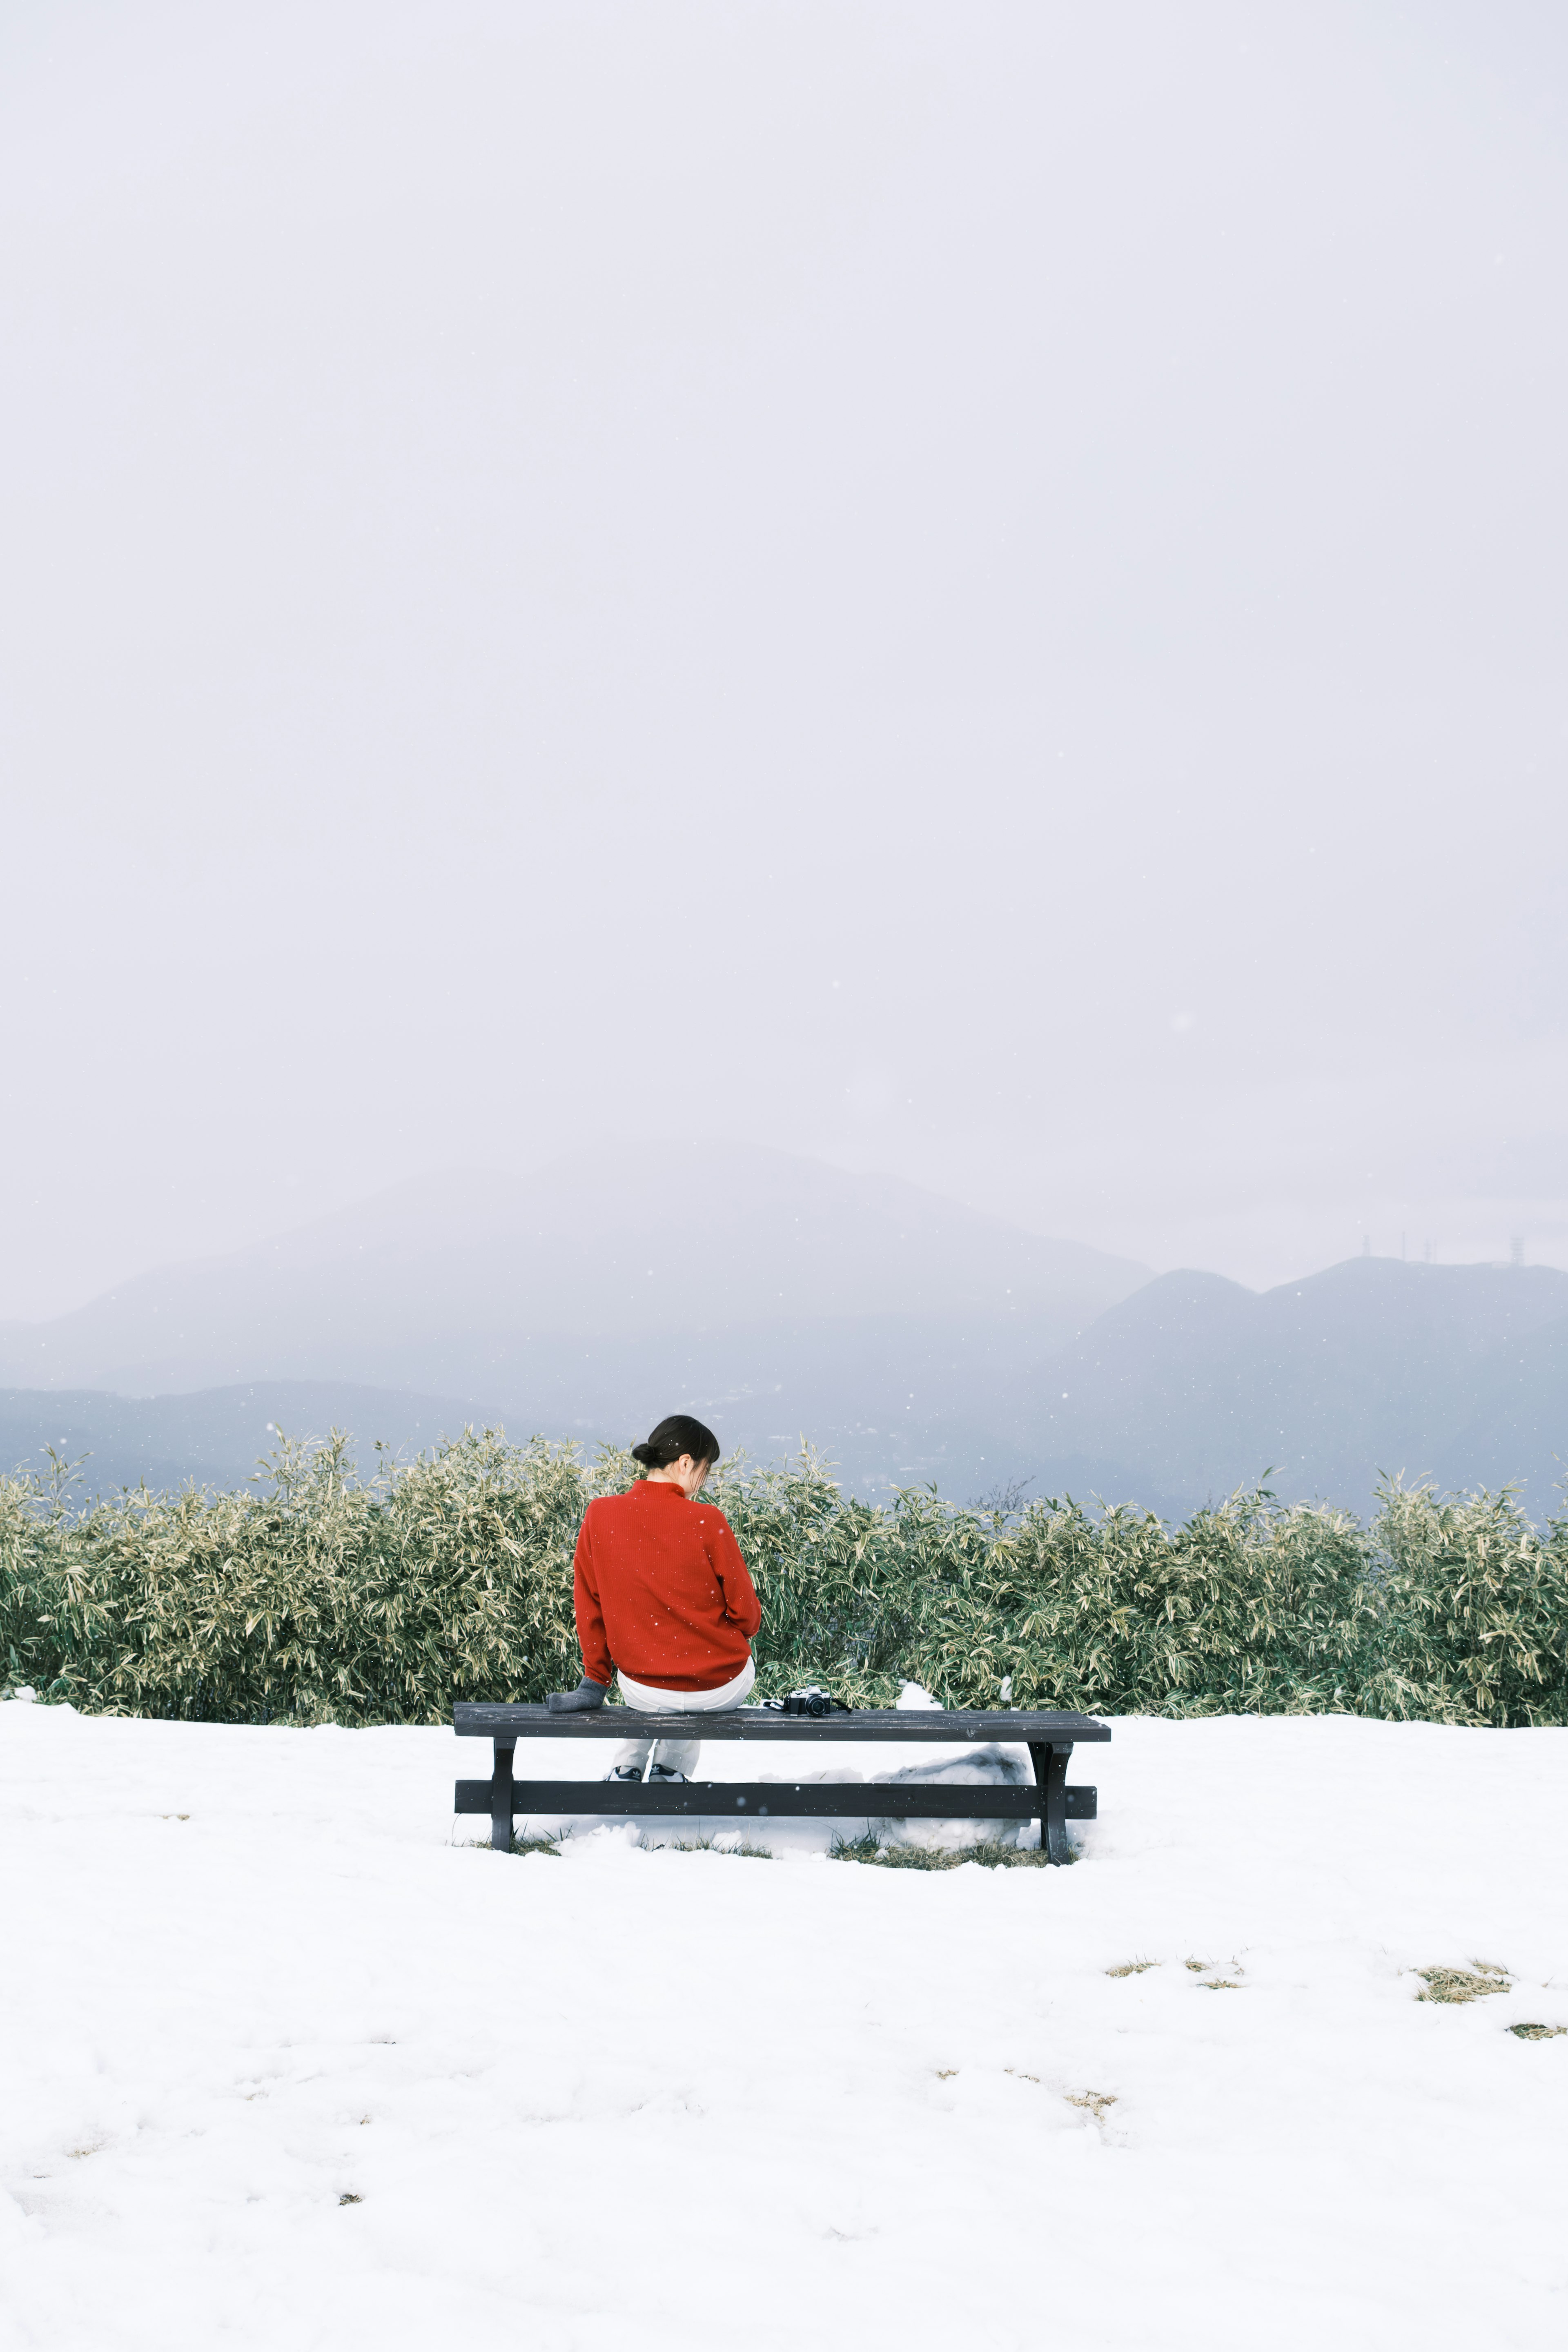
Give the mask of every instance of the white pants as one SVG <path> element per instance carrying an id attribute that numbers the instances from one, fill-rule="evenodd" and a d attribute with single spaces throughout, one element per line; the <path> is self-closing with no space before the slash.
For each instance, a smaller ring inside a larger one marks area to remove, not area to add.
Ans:
<path id="1" fill-rule="evenodd" d="M 644 1712 L 715 1712 L 738 1706 L 753 1688 L 755 1677 L 754 1661 L 749 1657 L 741 1673 L 729 1682 L 713 1689 L 686 1692 L 664 1690 L 633 1681 L 621 1673 L 617 1677 L 622 1696 L 630 1707 Z M 689 1779 L 694 1773 L 700 1745 L 697 1740 L 645 1739 L 624 1742 L 616 1751 L 612 1769 L 618 1771 L 634 1766 L 642 1773 L 652 1760 Z"/>

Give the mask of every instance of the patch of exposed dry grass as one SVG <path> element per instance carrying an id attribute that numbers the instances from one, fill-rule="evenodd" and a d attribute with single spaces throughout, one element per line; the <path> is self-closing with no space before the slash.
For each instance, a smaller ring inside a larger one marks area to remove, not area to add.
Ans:
<path id="1" fill-rule="evenodd" d="M 727 1837 L 721 1832 L 718 1837 L 709 1834 L 687 1840 L 662 1842 L 650 1846 L 645 1839 L 645 1850 L 675 1852 L 684 1853 L 710 1852 L 743 1858 L 775 1859 L 770 1850 L 738 1839 Z"/>
<path id="2" fill-rule="evenodd" d="M 1047 1855 L 1040 1847 L 1020 1848 L 990 1840 L 959 1849 L 932 1848 L 912 1844 L 882 1844 L 869 1832 L 852 1840 L 837 1839 L 830 1848 L 831 1858 L 892 1868 L 942 1872 L 973 1863 L 986 1868 L 1039 1867 L 1047 1864 Z"/>
<path id="3" fill-rule="evenodd" d="M 1507 1992 L 1511 1985 L 1506 1971 L 1493 1964 L 1477 1962 L 1468 1970 L 1436 1966 L 1415 1971 L 1427 1988 L 1417 1996 L 1418 2000 L 1460 2006 L 1488 1995 Z"/>

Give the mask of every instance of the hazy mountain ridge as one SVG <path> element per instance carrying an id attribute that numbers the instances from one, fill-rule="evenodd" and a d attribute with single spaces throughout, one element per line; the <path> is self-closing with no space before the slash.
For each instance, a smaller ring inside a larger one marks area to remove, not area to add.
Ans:
<path id="1" fill-rule="evenodd" d="M 291 1437 L 324 1435 L 333 1425 L 352 1432 L 362 1475 L 373 1469 L 376 1439 L 407 1455 L 458 1433 L 475 1414 L 460 1402 L 336 1383 L 279 1381 L 146 1399 L 127 1398 L 102 1391 L 0 1391 L 0 1466 L 25 1465 L 41 1475 L 48 1472 L 47 1448 L 79 1465 L 86 1491 L 104 1493 L 145 1482 L 152 1489 L 179 1488 L 189 1482 L 231 1488 L 246 1484 L 278 1444 L 280 1430 Z"/>
<path id="2" fill-rule="evenodd" d="M 45 1442 L 91 1454 L 90 1483 L 241 1481 L 272 1444 L 268 1422 L 300 1435 L 347 1426 L 367 1467 L 376 1437 L 406 1453 L 471 1423 L 624 1444 L 676 1405 L 701 1412 L 726 1445 L 768 1461 L 814 1443 L 861 1492 L 931 1480 L 956 1500 L 1023 1478 L 1033 1489 L 1129 1499 L 1174 1517 L 1270 1470 L 1278 1492 L 1369 1509 L 1379 1472 L 1431 1475 L 1446 1486 L 1521 1480 L 1535 1514 L 1548 1510 L 1568 1443 L 1568 1276 L 1546 1268 L 1444 1267 L 1359 1258 L 1262 1294 L 1202 1271 L 1161 1275 L 1070 1244 L 1045 1241 L 910 1186 L 758 1150 L 697 1145 L 573 1157 L 525 1179 L 471 1176 L 423 1180 L 245 1253 L 149 1275 L 50 1326 L 12 1327 L 0 1360 L 0 1459 L 37 1461 Z"/>
<path id="3" fill-rule="evenodd" d="M 152 1394 L 262 1378 L 339 1381 L 456 1394 L 521 1397 L 536 1384 L 535 1370 L 585 1347 L 776 1324 L 851 1323 L 884 1314 L 1027 1326 L 1037 1353 L 1064 1340 L 1149 1278 L 1149 1269 L 1074 1244 L 1044 1239 L 892 1178 L 858 1176 L 782 1153 L 737 1147 L 652 1145 L 623 1155 L 580 1154 L 525 1178 L 427 1179 L 246 1252 L 150 1273 L 48 1324 L 0 1326 L 0 1377 L 15 1384 Z"/>
<path id="4" fill-rule="evenodd" d="M 41 1463 L 45 1443 L 90 1455 L 89 1486 L 243 1482 L 277 1441 L 268 1423 L 299 1436 L 346 1426 L 367 1470 L 376 1437 L 406 1454 L 477 1422 L 527 1434 L 625 1443 L 657 1411 L 678 1402 L 708 1417 L 728 1450 L 776 1460 L 807 1439 L 834 1461 L 845 1484 L 868 1495 L 931 1479 L 957 1501 L 1026 1478 L 1032 1490 L 1131 1501 L 1173 1518 L 1264 1475 L 1284 1498 L 1322 1497 L 1367 1513 L 1380 1472 L 1433 1476 L 1445 1489 L 1519 1481 L 1534 1517 L 1551 1513 L 1568 1446 L 1568 1275 L 1352 1263 L 1261 1297 L 1207 1275 L 1173 1274 L 1110 1310 L 1071 1347 L 1030 1361 L 1017 1328 L 877 1318 L 842 1325 L 762 1326 L 595 1346 L 573 1343 L 537 1365 L 530 1396 L 437 1395 L 334 1381 L 264 1381 L 146 1400 L 39 1390 L 0 1395 L 0 1461 Z"/>
<path id="5" fill-rule="evenodd" d="M 695 1145 L 577 1155 L 524 1179 L 470 1175 L 419 1181 L 247 1251 L 148 1274 L 53 1324 L 0 1330 L 0 1376 L 14 1384 L 0 1432 L 9 1459 L 36 1458 L 45 1440 L 91 1452 L 90 1481 L 110 1485 L 174 1465 L 204 1480 L 247 1476 L 273 1420 L 295 1433 L 347 1425 L 367 1456 L 374 1437 L 406 1447 L 472 1421 L 595 1442 L 628 1442 L 675 1404 L 706 1412 L 729 1449 L 775 1459 L 810 1438 L 862 1485 L 938 1475 L 967 1491 L 972 1462 L 986 1466 L 1008 1395 L 1051 1352 L 1148 1278 L 1148 1269 L 1073 1244 L 1043 1239 L 911 1185 L 761 1150 Z"/>
<path id="6" fill-rule="evenodd" d="M 1173 1271 L 1110 1309 L 1080 1339 L 1053 1357 L 1009 1433 L 1016 1446 L 1033 1437 L 1046 1483 L 1058 1481 L 1067 1465 L 1096 1465 L 1098 1490 L 1188 1509 L 1272 1470 L 1271 1483 L 1286 1496 L 1321 1496 L 1366 1511 L 1380 1473 L 1434 1477 L 1446 1487 L 1521 1480 L 1536 1514 L 1553 1507 L 1554 1452 L 1568 1454 L 1568 1276 L 1551 1268 L 1443 1267 L 1385 1259 L 1355 1259 L 1260 1295 L 1213 1275 Z"/>

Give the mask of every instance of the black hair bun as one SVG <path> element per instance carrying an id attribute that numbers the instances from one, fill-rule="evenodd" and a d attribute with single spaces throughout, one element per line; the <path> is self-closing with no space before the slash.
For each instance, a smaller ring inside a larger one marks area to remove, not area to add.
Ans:
<path id="1" fill-rule="evenodd" d="M 695 1462 L 713 1466 L 721 1457 L 719 1440 L 705 1423 L 688 1414 L 668 1415 L 652 1430 L 647 1440 L 631 1447 L 632 1457 L 647 1469 L 667 1469 L 686 1454 Z"/>

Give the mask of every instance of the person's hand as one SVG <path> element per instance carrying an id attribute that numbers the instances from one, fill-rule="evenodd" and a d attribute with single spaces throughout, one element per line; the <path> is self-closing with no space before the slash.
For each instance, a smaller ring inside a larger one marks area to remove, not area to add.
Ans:
<path id="1" fill-rule="evenodd" d="M 607 1686 L 584 1676 L 575 1690 L 570 1693 L 550 1693 L 547 1698 L 547 1706 L 551 1712 L 595 1711 L 603 1705 L 607 1695 Z"/>

